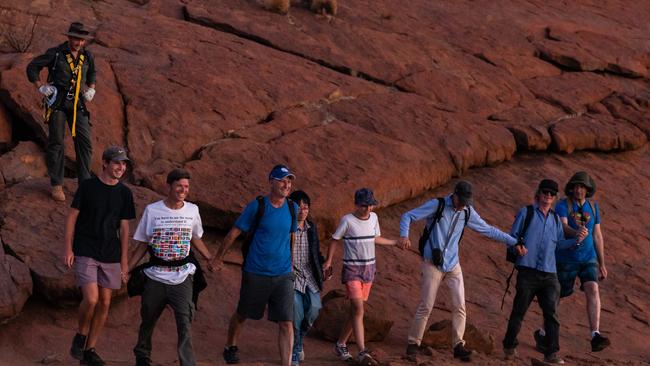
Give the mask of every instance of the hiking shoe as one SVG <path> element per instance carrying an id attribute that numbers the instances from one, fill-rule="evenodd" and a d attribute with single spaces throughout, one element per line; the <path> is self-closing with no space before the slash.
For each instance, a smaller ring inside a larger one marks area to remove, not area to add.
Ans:
<path id="1" fill-rule="evenodd" d="M 545 354 L 547 349 L 545 336 L 541 335 L 541 333 L 539 329 L 535 330 L 533 336 L 534 336 L 535 344 L 535 349 L 539 352 L 543 354 Z"/>
<path id="2" fill-rule="evenodd" d="M 549 364 L 562 364 L 566 363 L 564 361 L 556 352 L 548 355 L 545 355 L 544 359 L 544 363 L 545 362 Z"/>
<path id="3" fill-rule="evenodd" d="M 340 344 L 336 343 L 334 348 L 334 352 L 338 358 L 339 357 L 342 361 L 347 361 L 352 359 L 353 358 L 345 344 Z"/>
<path id="4" fill-rule="evenodd" d="M 407 359 L 412 360 L 410 361 L 415 361 L 415 359 L 417 355 L 419 350 L 419 346 L 417 344 L 413 343 L 409 343 L 407 344 L 406 353 Z"/>
<path id="5" fill-rule="evenodd" d="M 136 366 L 151 366 L 151 359 L 150 359 L 147 357 L 137 357 L 136 360 Z"/>
<path id="6" fill-rule="evenodd" d="M 503 349 L 504 355 L 504 359 L 507 360 L 515 360 L 515 359 L 517 356 L 517 352 L 516 348 L 505 348 Z"/>
<path id="7" fill-rule="evenodd" d="M 601 333 L 596 333 L 592 338 L 591 342 L 592 352 L 597 352 L 601 351 L 610 345 L 611 343 L 609 339 L 601 335 L 599 334 Z"/>
<path id="8" fill-rule="evenodd" d="M 465 362 L 467 362 L 471 361 L 471 357 L 475 351 L 465 348 L 464 343 L 460 343 L 454 347 L 453 352 L 454 358 L 460 359 L 461 360 Z"/>
<path id="9" fill-rule="evenodd" d="M 53 200 L 60 202 L 64 202 L 66 199 L 63 189 L 63 186 L 59 185 L 57 186 L 53 186 L 51 190 L 51 196 Z"/>
<path id="10" fill-rule="evenodd" d="M 237 346 L 229 346 L 224 348 L 223 355 L 224 361 L 228 364 L 235 364 L 239 363 L 240 359 L 239 358 L 239 351 Z"/>
<path id="11" fill-rule="evenodd" d="M 84 351 L 86 343 L 87 336 L 83 335 L 79 333 L 76 333 L 72 341 L 72 344 L 70 350 L 70 356 L 78 360 L 82 360 L 84 357 Z"/>
<path id="12" fill-rule="evenodd" d="M 83 353 L 83 358 L 80 363 L 81 365 L 96 366 L 103 366 L 106 364 L 105 363 L 96 352 L 94 348 L 86 349 Z"/>
<path id="13" fill-rule="evenodd" d="M 378 365 L 378 363 L 371 355 L 368 351 L 367 349 L 360 352 L 359 353 L 357 357 L 357 361 L 360 366 L 371 366 Z"/>

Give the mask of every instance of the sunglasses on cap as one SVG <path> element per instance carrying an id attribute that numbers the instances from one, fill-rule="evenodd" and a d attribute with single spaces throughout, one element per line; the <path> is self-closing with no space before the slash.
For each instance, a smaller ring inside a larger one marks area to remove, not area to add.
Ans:
<path id="1" fill-rule="evenodd" d="M 544 195 L 556 196 L 557 194 L 558 193 L 552 190 L 547 189 L 543 189 L 539 191 L 541 192 L 540 193 Z"/>

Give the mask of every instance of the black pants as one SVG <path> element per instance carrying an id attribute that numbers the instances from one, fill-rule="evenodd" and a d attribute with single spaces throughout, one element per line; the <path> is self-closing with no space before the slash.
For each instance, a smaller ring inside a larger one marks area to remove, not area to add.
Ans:
<path id="1" fill-rule="evenodd" d="M 190 274 L 183 283 L 176 285 L 168 285 L 149 278 L 146 279 L 144 292 L 141 301 L 141 322 L 137 344 L 133 350 L 136 358 L 150 358 L 152 349 L 152 336 L 156 323 L 168 303 L 174 312 L 177 328 L 177 349 L 179 360 L 181 366 L 192 366 L 196 365 L 191 336 L 191 323 L 194 313 L 194 305 L 192 301 L 193 283 L 193 278 Z"/>
<path id="2" fill-rule="evenodd" d="M 73 114 L 73 101 L 64 100 L 58 108 L 52 112 L 49 123 L 49 138 L 47 146 L 47 154 L 46 159 L 48 172 L 52 186 L 62 185 L 63 183 L 65 158 L 64 153 L 64 140 L 66 125 L 72 130 Z M 78 105 L 76 120 L 76 137 L 73 139 L 76 157 L 77 173 L 78 182 L 90 178 L 90 167 L 92 155 L 92 145 L 90 124 L 88 116 Z"/>
<path id="3" fill-rule="evenodd" d="M 512 311 L 509 320 L 506 334 L 503 340 L 503 346 L 506 350 L 514 348 L 518 345 L 517 336 L 520 330 L 523 319 L 533 299 L 537 297 L 538 303 L 543 313 L 547 354 L 548 355 L 559 351 L 559 322 L 557 312 L 557 306 L 559 301 L 560 289 L 560 285 L 556 274 L 552 273 L 542 272 L 531 268 L 519 267 L 518 272 L 516 290 Z"/>

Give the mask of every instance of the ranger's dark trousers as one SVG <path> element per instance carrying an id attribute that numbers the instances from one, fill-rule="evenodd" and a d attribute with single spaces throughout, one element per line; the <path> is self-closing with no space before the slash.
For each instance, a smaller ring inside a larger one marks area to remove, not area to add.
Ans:
<path id="1" fill-rule="evenodd" d="M 543 313 L 547 345 L 546 356 L 559 351 L 559 322 L 557 312 L 557 306 L 559 301 L 560 287 L 556 273 L 551 273 L 543 272 L 530 268 L 522 267 L 518 267 L 518 272 L 515 298 L 514 298 L 512 311 L 509 320 L 506 334 L 503 340 L 503 348 L 508 349 L 515 348 L 518 344 L 517 337 L 526 312 L 535 296 Z"/>
<path id="2" fill-rule="evenodd" d="M 46 161 L 52 187 L 63 184 L 65 158 L 64 155 L 64 140 L 66 125 L 72 130 L 73 112 L 73 101 L 64 100 L 58 108 L 52 112 L 49 123 L 49 138 L 47 146 L 47 154 Z M 77 177 L 79 182 L 84 180 L 90 178 L 90 167 L 92 155 L 92 145 L 90 124 L 87 114 L 78 106 L 76 121 L 76 137 L 73 139 L 76 156 L 77 168 Z"/>
<path id="3" fill-rule="evenodd" d="M 191 323 L 194 312 L 194 304 L 192 300 L 193 288 L 193 276 L 189 275 L 183 283 L 176 285 L 169 285 L 147 278 L 141 301 L 141 315 L 142 321 L 136 346 L 133 350 L 136 358 L 150 358 L 152 347 L 152 336 L 155 325 L 166 305 L 170 305 L 174 312 L 177 329 L 177 351 L 181 366 L 192 366 L 196 365 L 191 336 Z"/>

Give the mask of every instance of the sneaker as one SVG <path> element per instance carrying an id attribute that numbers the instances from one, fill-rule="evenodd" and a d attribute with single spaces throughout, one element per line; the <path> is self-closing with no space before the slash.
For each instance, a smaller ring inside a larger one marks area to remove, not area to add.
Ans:
<path id="1" fill-rule="evenodd" d="M 136 360 L 136 366 L 151 366 L 151 359 L 150 359 L 147 357 L 137 357 Z"/>
<path id="2" fill-rule="evenodd" d="M 298 354 L 298 360 L 301 362 L 303 362 L 305 358 L 305 354 L 303 350 L 301 350 Z"/>
<path id="3" fill-rule="evenodd" d="M 548 355 L 545 355 L 544 359 L 544 363 L 545 362 L 549 364 L 562 364 L 566 363 L 564 361 L 556 352 Z"/>
<path id="4" fill-rule="evenodd" d="M 417 344 L 413 343 L 409 343 L 407 344 L 406 353 L 407 359 L 412 360 L 410 361 L 415 361 L 415 359 L 417 355 L 419 350 L 419 346 Z"/>
<path id="5" fill-rule="evenodd" d="M 339 357 L 342 361 L 347 361 L 352 359 L 353 358 L 345 344 L 340 344 L 336 343 L 334 348 L 334 352 L 338 358 Z"/>
<path id="6" fill-rule="evenodd" d="M 541 335 L 539 328 L 538 330 L 535 330 L 534 334 L 533 334 L 535 342 L 535 349 L 539 352 L 543 354 L 545 354 L 547 349 L 545 336 Z"/>
<path id="7" fill-rule="evenodd" d="M 471 361 L 471 358 L 474 352 L 473 350 L 466 349 L 463 343 L 460 343 L 454 347 L 453 352 L 454 358 L 460 359 L 461 360 L 465 362 L 467 362 Z"/>
<path id="8" fill-rule="evenodd" d="M 358 353 L 357 359 L 358 365 L 363 366 L 371 366 L 378 365 L 378 363 L 371 355 L 368 351 L 367 349 L 362 351 Z"/>
<path id="9" fill-rule="evenodd" d="M 53 200 L 60 202 L 64 202 L 66 199 L 63 189 L 63 186 L 59 185 L 57 186 L 53 186 L 51 190 L 51 196 Z"/>
<path id="10" fill-rule="evenodd" d="M 78 360 L 82 360 L 83 359 L 84 351 L 86 343 L 87 336 L 83 335 L 79 333 L 76 333 L 72 341 L 72 344 L 70 350 L 70 356 Z"/>
<path id="11" fill-rule="evenodd" d="M 594 337 L 593 336 L 591 342 L 592 352 L 597 352 L 601 351 L 610 345 L 611 343 L 609 339 L 601 335 L 599 334 L 601 333 L 596 333 Z"/>
<path id="12" fill-rule="evenodd" d="M 81 365 L 96 366 L 103 366 L 106 364 L 105 363 L 96 352 L 94 348 L 86 349 L 83 353 L 83 358 L 80 363 Z"/>
<path id="13" fill-rule="evenodd" d="M 224 361 L 228 364 L 235 364 L 239 363 L 240 359 L 239 358 L 239 351 L 237 346 L 229 346 L 224 348 L 223 355 Z"/>
<path id="14" fill-rule="evenodd" d="M 505 348 L 503 349 L 504 355 L 504 359 L 507 360 L 515 360 L 515 359 L 517 356 L 517 352 L 516 348 Z"/>

